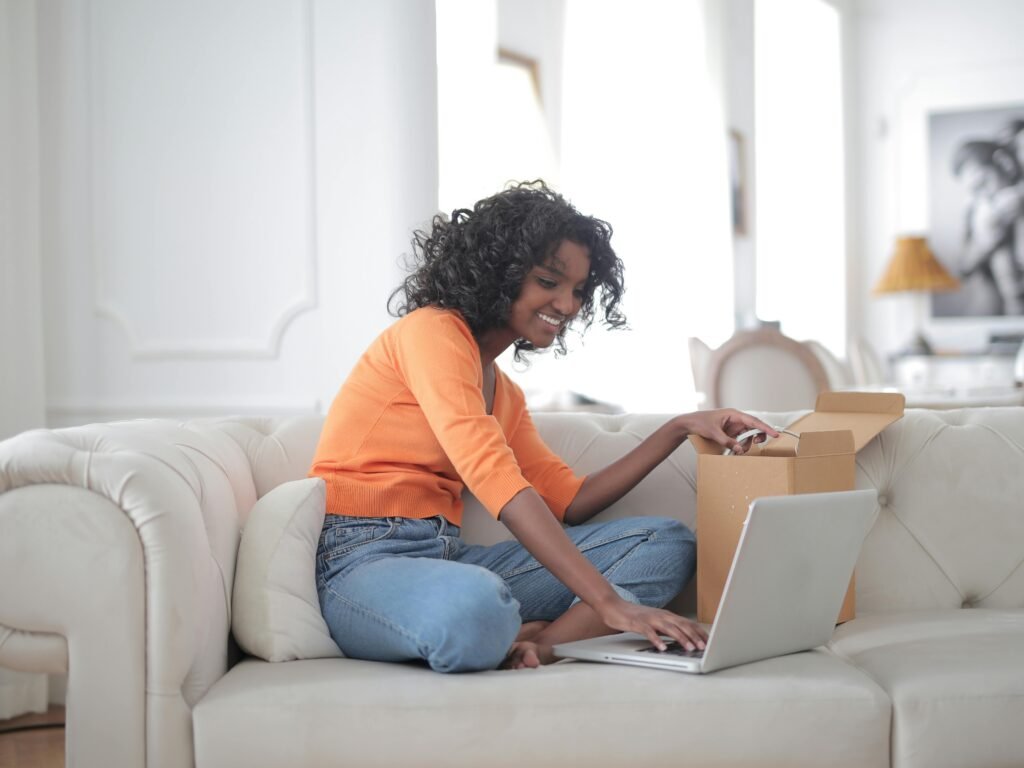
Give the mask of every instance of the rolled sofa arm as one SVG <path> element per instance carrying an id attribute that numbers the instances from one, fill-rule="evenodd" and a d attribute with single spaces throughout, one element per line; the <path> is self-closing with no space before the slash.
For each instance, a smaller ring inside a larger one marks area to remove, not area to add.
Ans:
<path id="1" fill-rule="evenodd" d="M 161 421 L 138 421 L 53 431 L 35 430 L 0 443 L 0 665 L 19 670 L 68 673 L 68 765 L 140 766 L 192 766 L 191 707 L 226 670 L 230 621 L 230 599 L 241 517 L 256 500 L 249 463 L 235 442 L 214 428 Z"/>

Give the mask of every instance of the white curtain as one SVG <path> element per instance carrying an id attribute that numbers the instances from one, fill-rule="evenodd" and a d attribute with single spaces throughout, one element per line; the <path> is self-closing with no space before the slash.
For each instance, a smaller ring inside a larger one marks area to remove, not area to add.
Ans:
<path id="1" fill-rule="evenodd" d="M 0 721 L 31 712 L 40 713 L 47 711 L 48 693 L 47 675 L 26 673 L 0 668 Z"/>
<path id="2" fill-rule="evenodd" d="M 22 2 L 0 2 L 0 168 L 5 169 L 0 175 L 0 347 L 4 355 L 3 371 L 0 375 L 0 440 L 27 429 L 45 426 L 45 399 L 40 275 L 41 265 L 39 232 L 38 85 L 36 37 L 36 4 Z M 0 668 L 0 719 L 46 709 L 48 683 L 46 675 L 16 672 Z M 0 646 L 5 637 L 0 627 Z"/>

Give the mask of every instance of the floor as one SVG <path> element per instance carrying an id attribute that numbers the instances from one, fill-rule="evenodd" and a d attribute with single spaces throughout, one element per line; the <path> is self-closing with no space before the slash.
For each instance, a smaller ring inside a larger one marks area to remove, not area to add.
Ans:
<path id="1" fill-rule="evenodd" d="M 65 715 L 63 707 L 51 706 L 47 713 L 26 715 L 6 720 L 0 720 L 0 768 L 64 768 L 64 728 L 45 728 L 29 730 L 16 733 L 6 733 L 8 729 L 24 726 L 63 723 Z"/>

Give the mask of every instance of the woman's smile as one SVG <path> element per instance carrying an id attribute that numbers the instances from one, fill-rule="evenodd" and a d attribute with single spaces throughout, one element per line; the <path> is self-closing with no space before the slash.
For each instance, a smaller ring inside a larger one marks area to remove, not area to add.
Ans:
<path id="1" fill-rule="evenodd" d="M 557 332 L 560 328 L 564 320 L 552 315 L 546 314 L 542 312 L 538 312 L 537 315 L 547 324 L 551 326 L 554 332 Z"/>

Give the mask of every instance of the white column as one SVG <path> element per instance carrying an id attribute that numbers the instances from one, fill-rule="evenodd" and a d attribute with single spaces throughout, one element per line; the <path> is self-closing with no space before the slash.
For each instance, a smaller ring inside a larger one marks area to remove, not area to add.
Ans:
<path id="1" fill-rule="evenodd" d="M 323 405 L 328 407 L 346 375 L 370 341 L 392 321 L 385 310 L 388 296 L 403 276 L 398 259 L 409 252 L 412 230 L 424 226 L 437 209 L 438 173 L 435 19 L 434 0 L 361 0 L 343 3 L 321 0 L 314 5 L 315 93 L 319 297 L 323 321 Z"/>
<path id="2" fill-rule="evenodd" d="M 40 284 L 38 145 L 35 3 L 30 0 L 0 0 L 0 170 L 0 258 L 0 440 L 30 428 L 43 426 L 45 415 L 44 370 Z M 0 719 L 46 710 L 48 693 L 46 676 L 0 669 Z"/>
<path id="3" fill-rule="evenodd" d="M 30 0 L 0 0 L 0 170 L 0 255 L 0 406 L 0 440 L 29 428 L 44 426 L 45 414 L 44 369 L 40 277 L 39 223 L 39 190 L 35 3 Z"/>

